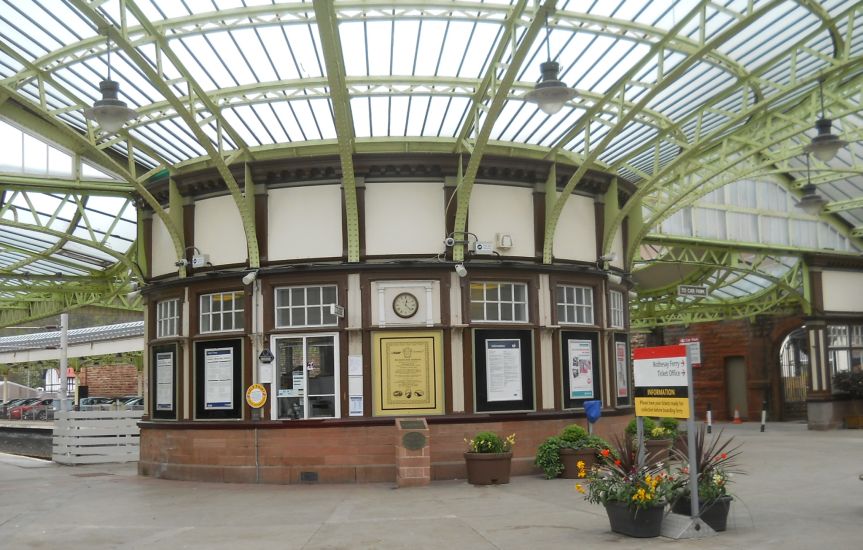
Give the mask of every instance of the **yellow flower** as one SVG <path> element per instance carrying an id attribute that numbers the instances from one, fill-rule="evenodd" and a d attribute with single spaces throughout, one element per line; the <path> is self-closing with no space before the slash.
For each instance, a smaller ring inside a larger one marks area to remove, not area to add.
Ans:
<path id="1" fill-rule="evenodd" d="M 579 460 L 576 465 L 578 469 L 584 469 L 586 465 L 584 461 L 580 460 Z"/>
<path id="2" fill-rule="evenodd" d="M 576 484 L 575 487 L 578 492 L 584 494 L 585 492 L 585 491 L 584 487 L 580 484 Z"/>

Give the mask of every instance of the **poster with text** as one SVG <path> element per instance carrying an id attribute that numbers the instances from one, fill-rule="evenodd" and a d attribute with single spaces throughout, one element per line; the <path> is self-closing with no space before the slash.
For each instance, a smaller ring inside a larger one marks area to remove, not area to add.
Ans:
<path id="1" fill-rule="evenodd" d="M 173 401 L 174 391 L 173 387 L 174 359 L 174 352 L 156 353 L 156 410 L 173 410 Z"/>
<path id="2" fill-rule="evenodd" d="M 212 410 L 233 409 L 233 348 L 214 348 L 205 350 L 204 380 L 205 384 L 205 410 Z"/>
<path id="3" fill-rule="evenodd" d="M 373 342 L 372 385 L 374 389 L 373 410 L 375 415 L 416 414 L 443 414 L 443 380 L 442 335 L 441 331 L 413 332 L 389 331 L 373 333 Z"/>
<path id="4" fill-rule="evenodd" d="M 517 339 L 487 339 L 486 344 L 486 366 L 487 402 L 521 400 L 523 396 L 521 354 L 521 342 Z"/>
<path id="5" fill-rule="evenodd" d="M 615 342 L 615 360 L 616 368 L 617 390 L 617 397 L 623 398 L 628 397 L 627 355 L 627 346 L 625 342 Z"/>
<path id="6" fill-rule="evenodd" d="M 594 397 L 593 384 L 593 373 L 592 342 L 589 340 L 568 340 L 569 374 L 570 399 L 590 399 Z"/>

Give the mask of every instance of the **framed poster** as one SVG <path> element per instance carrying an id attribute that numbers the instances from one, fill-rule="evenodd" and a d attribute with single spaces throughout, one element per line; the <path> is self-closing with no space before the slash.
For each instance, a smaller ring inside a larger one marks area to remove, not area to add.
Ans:
<path id="1" fill-rule="evenodd" d="M 473 333 L 475 393 L 475 408 L 477 412 L 496 412 L 534 410 L 534 379 L 532 330 L 509 330 L 475 329 Z"/>
<path id="2" fill-rule="evenodd" d="M 630 388 L 631 382 L 630 354 L 628 338 L 628 334 L 614 334 L 613 353 L 615 369 L 615 393 L 617 406 L 631 406 L 631 392 Z"/>
<path id="3" fill-rule="evenodd" d="M 442 331 L 382 331 L 372 333 L 372 366 L 373 414 L 377 416 L 397 415 L 444 414 L 444 408 Z"/>
<path id="4" fill-rule="evenodd" d="M 593 379 L 593 365 L 592 342 L 589 340 L 583 340 L 571 339 L 567 341 L 568 352 L 567 357 L 569 380 L 569 394 L 571 399 L 592 399 L 594 396 Z"/>
<path id="5" fill-rule="evenodd" d="M 561 339 L 560 343 L 562 376 L 563 408 L 581 408 L 585 400 L 599 399 L 601 395 L 600 387 L 599 342 L 599 334 L 594 332 L 560 331 Z"/>
<path id="6" fill-rule="evenodd" d="M 520 348 L 522 342 L 518 339 L 487 339 L 485 343 L 486 367 L 486 398 L 487 402 L 520 400 L 524 397 L 521 376 L 522 369 Z"/>
<path id="7" fill-rule="evenodd" d="M 152 418 L 169 419 L 176 419 L 178 406 L 177 402 L 178 390 L 178 344 L 165 344 L 151 347 L 150 354 L 149 400 Z"/>
<path id="8" fill-rule="evenodd" d="M 194 342 L 195 372 L 195 414 L 197 419 L 241 419 L 244 402 L 243 396 L 245 387 L 242 377 L 243 350 L 242 339 L 229 339 Z"/>

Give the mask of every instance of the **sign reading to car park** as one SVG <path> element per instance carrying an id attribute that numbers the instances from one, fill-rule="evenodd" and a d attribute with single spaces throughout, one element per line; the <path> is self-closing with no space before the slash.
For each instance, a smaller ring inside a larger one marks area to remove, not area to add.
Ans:
<path id="1" fill-rule="evenodd" d="M 672 345 L 649 348 L 639 348 L 634 350 L 634 383 L 635 411 L 637 416 L 645 416 L 679 418 L 688 418 L 690 412 L 688 383 L 689 369 L 687 359 L 687 348 L 683 345 Z"/>
<path id="2" fill-rule="evenodd" d="M 706 286 L 694 285 L 678 285 L 677 290 L 678 292 L 678 296 L 701 297 L 707 297 L 708 294 Z"/>

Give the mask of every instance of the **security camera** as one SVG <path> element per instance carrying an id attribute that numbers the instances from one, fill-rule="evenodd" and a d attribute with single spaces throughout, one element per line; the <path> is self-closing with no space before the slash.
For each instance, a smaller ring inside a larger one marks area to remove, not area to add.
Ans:
<path id="1" fill-rule="evenodd" d="M 252 271 L 248 273 L 242 278 L 243 285 L 249 285 L 253 283 L 256 279 L 257 277 L 257 271 Z"/>
<path id="2" fill-rule="evenodd" d="M 452 237 L 448 237 L 443 241 L 446 247 L 450 247 L 454 246 L 456 240 Z"/>
<path id="3" fill-rule="evenodd" d="M 616 252 L 611 252 L 608 254 L 604 255 L 599 258 L 599 261 L 604 262 L 612 262 L 616 260 L 617 256 Z"/>
<path id="4" fill-rule="evenodd" d="M 455 269 L 456 274 L 460 277 L 465 277 L 467 274 L 467 270 L 463 263 L 460 263 L 456 264 L 454 269 Z"/>
<path id="5" fill-rule="evenodd" d="M 178 267 L 184 267 L 188 265 L 189 263 L 187 259 L 183 258 L 176 261 L 174 265 Z"/>

